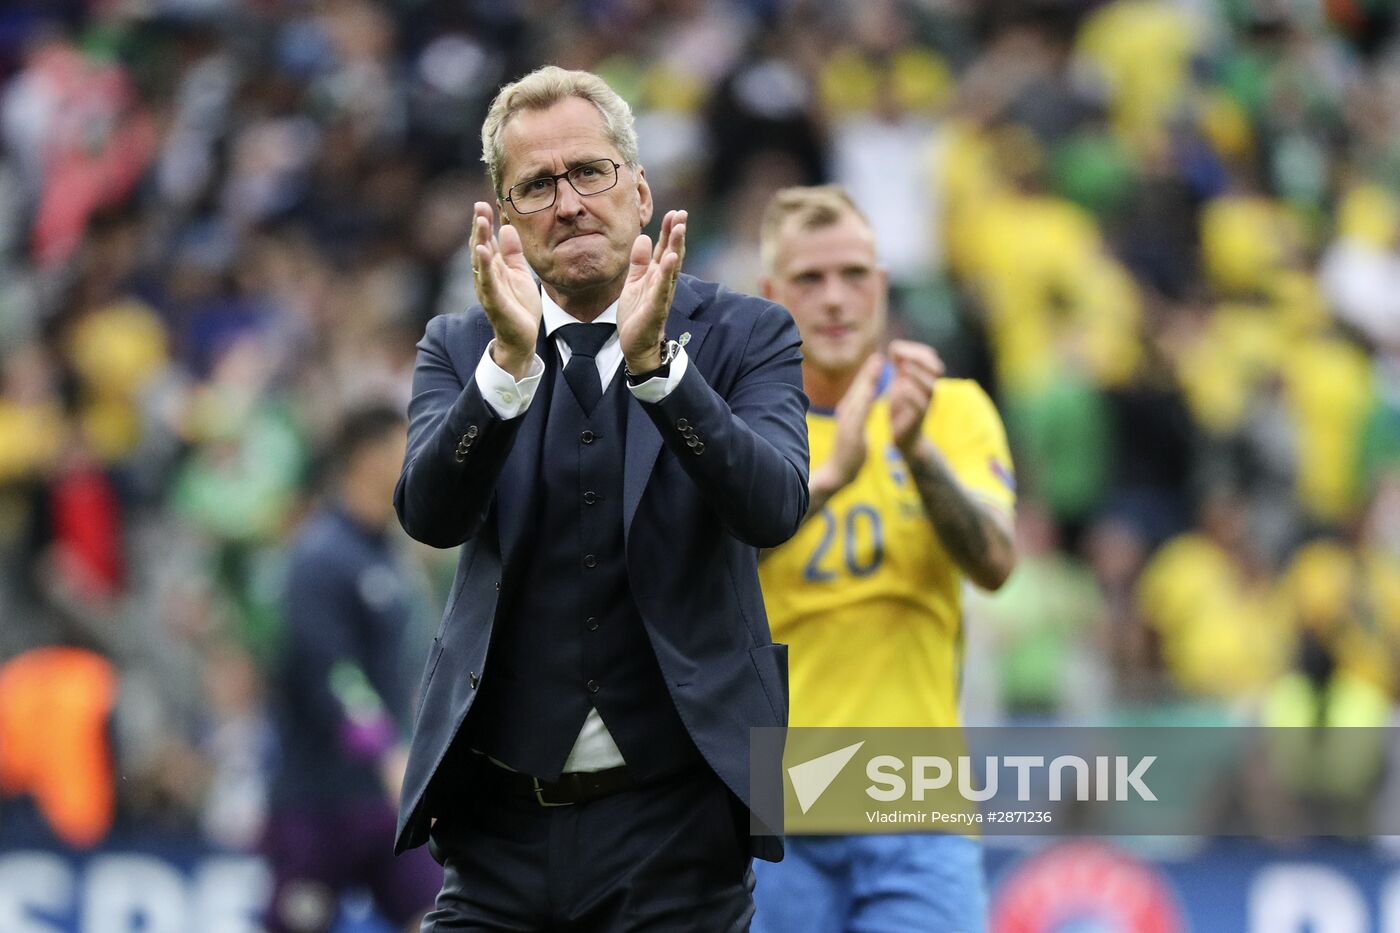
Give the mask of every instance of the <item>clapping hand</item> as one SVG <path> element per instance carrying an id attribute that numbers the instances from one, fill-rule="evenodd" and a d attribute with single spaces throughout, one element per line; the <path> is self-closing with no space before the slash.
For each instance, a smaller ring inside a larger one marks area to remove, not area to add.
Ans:
<path id="1" fill-rule="evenodd" d="M 493 233 L 494 213 L 490 205 L 484 202 L 476 202 L 471 237 L 473 274 L 476 278 L 476 291 L 494 331 L 496 340 L 492 355 L 497 365 L 518 379 L 526 373 L 533 358 L 543 309 L 539 288 L 525 259 L 520 237 L 511 225 L 502 226 L 498 237 Z"/>
<path id="2" fill-rule="evenodd" d="M 830 459 L 818 469 L 823 473 L 818 479 L 818 483 L 834 490 L 842 488 L 854 480 L 866 460 L 868 447 L 866 428 L 868 417 L 876 396 L 876 386 L 885 361 L 880 353 L 872 353 L 866 360 L 835 410 L 836 427 L 833 449 Z"/>
<path id="3" fill-rule="evenodd" d="M 660 345 L 684 255 L 687 211 L 670 211 L 663 218 L 661 231 L 654 248 L 649 237 L 644 234 L 638 236 L 632 247 L 627 275 L 619 301 L 618 316 L 618 334 L 628 370 L 634 373 L 647 372 L 660 366 Z"/>
<path id="4" fill-rule="evenodd" d="M 944 364 L 934 349 L 926 345 L 904 340 L 895 340 L 890 343 L 889 354 L 896 371 L 889 390 L 889 412 L 893 443 L 907 457 L 916 449 L 921 435 L 921 427 L 931 405 L 936 381 L 944 372 Z"/>

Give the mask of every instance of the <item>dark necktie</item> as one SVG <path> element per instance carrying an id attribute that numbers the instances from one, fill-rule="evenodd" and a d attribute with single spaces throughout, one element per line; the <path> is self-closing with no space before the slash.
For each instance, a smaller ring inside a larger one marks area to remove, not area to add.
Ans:
<path id="1" fill-rule="evenodd" d="M 562 326 L 555 332 L 570 348 L 571 356 L 564 370 L 564 376 L 585 414 L 591 414 L 602 394 L 601 382 L 595 359 L 597 354 L 615 330 L 615 324 L 590 324 L 576 323 Z"/>

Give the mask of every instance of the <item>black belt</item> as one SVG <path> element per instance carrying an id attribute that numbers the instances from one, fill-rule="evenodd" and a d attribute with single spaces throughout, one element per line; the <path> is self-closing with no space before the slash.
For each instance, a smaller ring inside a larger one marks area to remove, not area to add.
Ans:
<path id="1" fill-rule="evenodd" d="M 562 774 L 558 780 L 544 780 L 506 768 L 491 762 L 483 756 L 479 756 L 474 776 L 497 789 L 519 798 L 532 800 L 542 807 L 564 806 L 583 803 L 634 788 L 638 784 L 626 765 L 595 772 L 570 772 Z"/>

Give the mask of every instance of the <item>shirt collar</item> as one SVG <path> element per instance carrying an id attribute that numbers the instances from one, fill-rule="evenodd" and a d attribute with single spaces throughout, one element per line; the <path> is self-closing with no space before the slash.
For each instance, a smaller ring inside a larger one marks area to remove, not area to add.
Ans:
<path id="1" fill-rule="evenodd" d="M 557 329 L 567 324 L 579 323 L 578 319 L 560 307 L 549 295 L 541 284 L 541 295 L 543 310 L 543 318 L 546 334 L 552 337 Z M 608 323 L 616 325 L 618 318 L 618 301 L 614 301 L 590 323 Z"/>

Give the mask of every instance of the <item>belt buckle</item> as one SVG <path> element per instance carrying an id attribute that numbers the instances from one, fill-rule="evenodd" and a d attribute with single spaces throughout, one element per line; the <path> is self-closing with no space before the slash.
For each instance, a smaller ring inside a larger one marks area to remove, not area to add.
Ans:
<path id="1" fill-rule="evenodd" d="M 558 802 L 547 801 L 543 794 L 543 789 L 538 777 L 532 777 L 532 787 L 536 800 L 541 807 L 560 807 L 573 805 L 572 801 Z"/>

